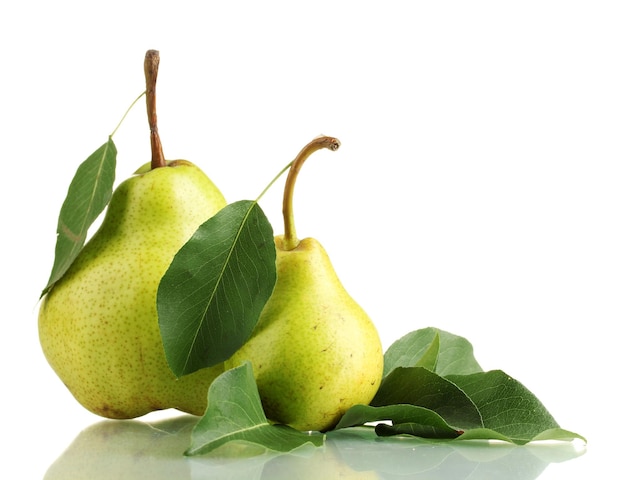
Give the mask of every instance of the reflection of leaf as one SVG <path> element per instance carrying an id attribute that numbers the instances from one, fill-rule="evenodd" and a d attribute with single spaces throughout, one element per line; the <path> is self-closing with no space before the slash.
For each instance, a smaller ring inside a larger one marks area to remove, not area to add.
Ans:
<path id="1" fill-rule="evenodd" d="M 60 280 L 81 250 L 85 242 L 89 227 L 104 209 L 111 198 L 115 174 L 116 159 L 117 151 L 112 139 L 110 139 L 96 150 L 84 161 L 79 166 L 69 186 L 67 195 L 61 208 L 58 221 L 54 263 L 48 282 L 41 295 L 45 295 L 56 282 Z"/>
<path id="2" fill-rule="evenodd" d="M 441 375 L 458 374 L 467 374 L 483 371 L 474 357 L 472 344 L 464 338 L 436 328 L 429 327 L 411 332 L 394 342 L 385 353 L 385 362 L 384 375 L 389 374 L 395 367 L 406 367 L 423 366 Z"/>
<path id="3" fill-rule="evenodd" d="M 276 280 L 276 252 L 271 225 L 256 202 L 250 201 L 240 201 L 228 205 L 198 228 L 194 235 L 177 253 L 160 283 L 157 295 L 157 305 L 161 334 L 167 358 L 172 370 L 178 377 L 221 362 L 231 356 L 249 337 L 267 300 L 271 294 Z"/>
<path id="4" fill-rule="evenodd" d="M 192 432 L 191 445 L 185 454 L 194 455 L 207 453 L 230 442 L 236 441 L 255 444 L 275 452 L 288 452 L 310 443 L 320 447 L 324 441 L 324 435 L 304 433 L 283 425 L 271 425 L 265 416 L 250 364 L 247 362 L 240 366 L 225 372 L 212 383 L 209 389 L 207 410 Z"/>
<path id="5" fill-rule="evenodd" d="M 486 442 L 469 442 L 454 440 L 429 440 L 413 437 L 389 437 L 377 439 L 373 429 L 362 427 L 327 432 L 327 447 L 336 448 L 341 460 L 360 472 L 375 472 L 380 478 L 391 479 L 465 480 L 476 479 L 502 479 L 533 480 L 539 478 L 542 471 L 550 464 L 574 459 L 585 452 L 571 443 L 560 442 L 548 445 L 532 444 L 522 446 L 500 443 L 494 445 Z"/>

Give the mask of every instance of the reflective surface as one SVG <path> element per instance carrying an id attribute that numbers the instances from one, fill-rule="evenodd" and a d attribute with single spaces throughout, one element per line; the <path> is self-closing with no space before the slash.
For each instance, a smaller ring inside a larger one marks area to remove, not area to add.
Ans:
<path id="1" fill-rule="evenodd" d="M 584 447 L 571 443 L 559 443 L 516 446 L 501 443 L 467 442 L 433 443 L 411 438 L 375 438 L 369 429 L 353 429 L 329 433 L 325 447 L 319 448 L 304 448 L 294 453 L 281 455 L 265 453 L 251 446 L 230 446 L 201 457 L 186 457 L 182 454 L 189 444 L 190 433 L 197 419 L 189 416 L 180 416 L 151 423 L 136 421 L 105 421 L 99 422 L 82 431 L 47 471 L 44 480 L 73 479 L 185 479 L 216 478 L 225 479 L 315 479 L 348 478 L 371 479 L 434 479 L 497 478 L 536 479 L 550 464 L 572 460 L 585 453 Z"/>

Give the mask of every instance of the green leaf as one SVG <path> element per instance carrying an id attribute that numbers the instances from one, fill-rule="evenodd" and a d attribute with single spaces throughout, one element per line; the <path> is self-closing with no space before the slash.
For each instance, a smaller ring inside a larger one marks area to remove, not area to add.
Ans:
<path id="1" fill-rule="evenodd" d="M 287 426 L 270 424 L 265 416 L 250 362 L 245 362 L 240 366 L 224 372 L 211 384 L 208 394 L 208 406 L 204 415 L 193 429 L 191 437 L 191 445 L 185 453 L 190 456 L 208 453 L 231 442 L 240 442 L 257 445 L 274 452 L 289 452 L 308 444 L 320 447 L 324 442 L 324 435 L 317 433 L 304 433 Z"/>
<path id="2" fill-rule="evenodd" d="M 41 296 L 45 295 L 57 281 L 61 279 L 81 250 L 85 242 L 89 228 L 106 206 L 111 198 L 114 183 L 117 151 L 113 141 L 110 136 L 108 141 L 98 148 L 84 161 L 79 166 L 71 182 L 65 199 L 61 208 L 58 221 L 54 263 L 47 285 L 42 291 Z"/>
<path id="3" fill-rule="evenodd" d="M 256 202 L 244 200 L 227 205 L 213 217 L 200 226 L 190 240 L 179 250 L 161 281 L 157 293 L 157 305 L 160 329 L 167 359 L 172 370 L 178 377 L 226 360 L 248 339 L 266 302 L 272 293 L 276 280 L 276 252 L 271 225 Z"/>
<path id="4" fill-rule="evenodd" d="M 379 389 L 371 403 L 372 406 L 383 406 L 409 404 L 432 410 L 442 417 L 451 425 L 459 429 L 477 428 L 483 426 L 480 412 L 477 407 L 459 387 L 450 381 L 422 367 L 398 367 L 384 378 Z"/>
<path id="5" fill-rule="evenodd" d="M 474 357 L 471 344 L 463 338 L 435 328 L 426 328 L 409 333 L 394 343 L 385 354 L 385 376 L 370 406 L 359 405 L 348 410 L 337 425 L 336 429 L 376 423 L 375 431 L 380 437 L 407 434 L 424 438 L 501 440 L 521 445 L 536 440 L 562 440 L 585 439 L 576 433 L 562 429 L 537 398 L 519 382 L 499 370 L 483 372 Z"/>
<path id="6" fill-rule="evenodd" d="M 464 338 L 436 328 L 430 327 L 411 332 L 394 342 L 385 353 L 384 364 L 384 375 L 388 374 L 397 367 L 406 367 L 423 366 L 443 376 L 451 374 L 467 374 L 481 372 L 482 369 L 474 357 L 472 344 Z"/>
<path id="7" fill-rule="evenodd" d="M 391 426 L 383 423 L 376 425 L 375 430 L 378 436 L 382 437 L 400 435 L 402 434 L 416 436 L 423 438 L 444 439 L 453 439 L 458 437 L 462 432 L 451 427 L 441 429 L 434 427 L 431 425 L 414 422 L 409 422 L 405 423 L 393 423 Z"/>
<path id="8" fill-rule="evenodd" d="M 417 361 L 414 366 L 419 367 L 423 367 L 435 373 L 440 355 L 440 348 L 441 348 L 439 331 L 436 331 L 433 339 L 424 351 L 420 358 Z"/>
<path id="9" fill-rule="evenodd" d="M 524 386 L 519 382 L 500 370 L 496 370 L 468 375 L 451 375 L 446 378 L 461 388 L 476 405 L 481 414 L 484 428 L 492 430 L 504 436 L 512 442 L 518 444 L 523 444 L 536 439 L 553 439 L 571 436 L 585 440 L 576 434 L 562 430 L 556 421 L 541 402 Z M 472 432 L 466 432 L 466 439 Z"/>
<path id="10" fill-rule="evenodd" d="M 399 367 L 386 377 L 371 406 L 355 406 L 348 410 L 337 425 L 337 429 L 384 421 L 376 425 L 376 433 L 381 436 L 405 434 L 427 438 L 468 440 L 472 439 L 497 440 L 518 444 L 541 440 L 586 440 L 578 434 L 561 428 L 539 400 L 519 382 L 503 372 L 498 370 L 467 375 L 454 375 L 444 378 L 421 367 Z"/>
<path id="11" fill-rule="evenodd" d="M 587 441 L 582 435 L 560 428 L 551 428 L 543 431 L 533 437 L 520 439 L 510 437 L 496 430 L 485 428 L 468 430 L 458 437 L 458 440 L 499 440 L 519 445 L 523 445 L 530 442 L 541 441 L 566 441 L 581 440 L 586 443 Z"/>
<path id="12" fill-rule="evenodd" d="M 418 406 L 403 404 L 377 407 L 362 405 L 356 405 L 350 408 L 342 417 L 335 429 L 339 429 L 363 425 L 367 423 L 393 420 L 392 426 L 381 423 L 375 426 L 377 434 L 381 436 L 389 436 L 389 434 L 407 433 L 424 438 L 454 438 L 463 433 L 448 424 L 442 417 L 432 410 Z M 410 429 L 410 431 L 402 431 L 402 429 Z"/>

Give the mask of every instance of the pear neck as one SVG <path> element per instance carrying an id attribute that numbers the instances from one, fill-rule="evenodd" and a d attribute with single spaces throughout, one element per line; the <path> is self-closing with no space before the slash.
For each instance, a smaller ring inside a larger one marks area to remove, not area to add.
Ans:
<path id="1" fill-rule="evenodd" d="M 320 136 L 308 143 L 299 153 L 292 163 L 286 180 L 283 198 L 283 215 L 284 225 L 283 250 L 292 250 L 298 246 L 299 242 L 296 232 L 293 210 L 293 198 L 296 180 L 302 166 L 311 154 L 319 150 L 325 148 L 335 152 L 339 148 L 340 144 L 339 140 L 332 137 Z"/>

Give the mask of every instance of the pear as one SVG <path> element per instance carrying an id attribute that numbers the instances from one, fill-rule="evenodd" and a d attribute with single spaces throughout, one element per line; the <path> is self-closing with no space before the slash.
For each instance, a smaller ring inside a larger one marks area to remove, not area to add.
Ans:
<path id="1" fill-rule="evenodd" d="M 277 279 L 274 291 L 264 308 L 250 338 L 225 364 L 225 368 L 232 368 L 247 360 L 251 362 L 265 413 L 270 420 L 304 431 L 325 431 L 334 427 L 346 410 L 356 404 L 369 404 L 380 385 L 383 369 L 383 353 L 379 335 L 370 317 L 348 293 L 339 279 L 323 246 L 313 238 L 297 239 L 293 219 L 292 199 L 296 176 L 306 158 L 313 152 L 321 148 L 337 149 L 340 143 L 332 137 L 318 137 L 306 146 L 293 162 L 286 182 L 283 209 L 286 233 L 275 237 L 277 252 Z"/>
<path id="2" fill-rule="evenodd" d="M 153 159 L 115 189 L 100 228 L 86 244 L 65 274 L 44 296 L 39 311 L 39 340 L 45 356 L 53 369 L 78 401 L 91 412 L 109 418 L 134 418 L 155 410 L 174 408 L 199 416 L 205 411 L 208 386 L 223 370 L 223 365 L 203 369 L 177 379 L 167 363 L 159 329 L 156 305 L 156 295 L 160 280 L 177 252 L 200 225 L 226 205 L 223 195 L 209 178 L 197 166 L 186 160 L 165 161 L 156 125 L 154 90 L 159 52 L 149 51 L 146 57 L 147 98 Z"/>

